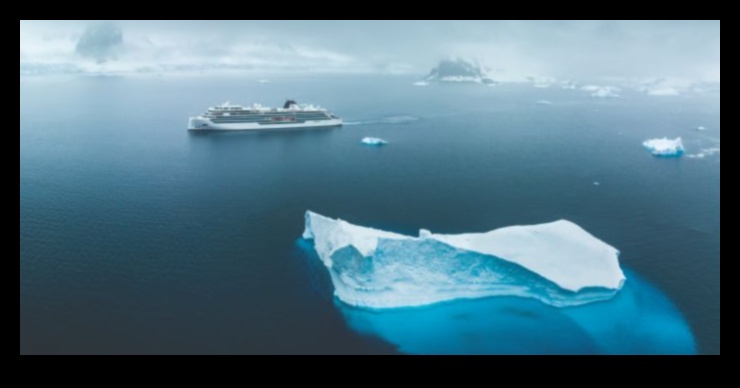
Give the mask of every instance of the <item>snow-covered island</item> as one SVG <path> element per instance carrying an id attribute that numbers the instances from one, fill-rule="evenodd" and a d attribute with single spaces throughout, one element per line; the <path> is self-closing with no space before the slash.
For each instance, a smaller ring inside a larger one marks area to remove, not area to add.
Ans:
<path id="1" fill-rule="evenodd" d="M 448 59 L 442 60 L 430 73 L 424 80 L 428 82 L 456 82 L 471 83 L 494 84 L 495 82 L 488 74 L 488 72 L 479 64 L 476 61 L 453 57 Z"/>
<path id="2" fill-rule="evenodd" d="M 550 305 L 559 307 L 576 306 L 612 298 L 621 290 L 626 280 L 619 263 L 619 251 L 591 235 L 577 225 L 564 220 L 542 225 L 509 227 L 479 234 L 439 235 L 422 229 L 418 238 L 354 225 L 344 221 L 328 218 L 309 211 L 305 217 L 304 239 L 311 240 L 319 257 L 330 273 L 337 298 L 348 305 L 377 309 L 423 306 L 446 301 L 497 296 L 512 296 L 534 298 Z"/>

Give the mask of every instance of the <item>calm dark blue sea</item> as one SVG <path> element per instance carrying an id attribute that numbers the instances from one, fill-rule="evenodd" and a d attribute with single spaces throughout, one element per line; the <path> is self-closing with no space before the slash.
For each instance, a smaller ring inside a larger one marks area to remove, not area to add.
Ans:
<path id="1" fill-rule="evenodd" d="M 720 157 L 656 159 L 640 145 L 649 138 L 682 136 L 689 155 L 720 146 L 720 94 L 671 97 L 651 97 L 626 91 L 620 99 L 597 99 L 580 90 L 538 89 L 523 85 L 451 85 L 413 86 L 413 78 L 365 76 L 272 77 L 270 83 L 260 84 L 254 76 L 205 76 L 195 77 L 99 77 L 27 78 L 20 81 L 20 354 L 308 354 L 483 353 L 662 353 L 661 348 L 611 348 L 603 343 L 624 343 L 630 334 L 641 330 L 670 344 L 678 331 L 684 347 L 664 352 L 720 354 Z M 472 301 L 429 309 L 427 316 L 446 317 L 465 326 L 416 316 L 410 311 L 380 314 L 348 309 L 331 299 L 331 285 L 300 239 L 306 209 L 362 225 L 413 235 L 422 227 L 438 233 L 482 232 L 505 226 L 569 219 L 622 252 L 621 261 L 633 280 L 611 309 L 599 306 L 599 324 L 575 310 L 560 313 L 533 301 Z M 187 118 L 225 101 L 279 105 L 287 98 L 323 105 L 349 122 L 341 129 L 275 134 L 228 133 L 196 135 L 186 132 Z M 552 328 L 577 324 L 584 336 L 553 338 Z M 382 137 L 391 143 L 380 149 L 360 145 L 364 136 Z M 505 338 L 504 346 L 470 349 L 464 344 Z M 431 325 L 411 339 L 398 330 L 422 322 Z M 597 329 L 618 321 L 621 330 Z M 474 325 L 475 336 L 460 334 Z M 666 316 L 671 324 L 655 324 Z M 591 329 L 601 332 L 595 341 Z"/>

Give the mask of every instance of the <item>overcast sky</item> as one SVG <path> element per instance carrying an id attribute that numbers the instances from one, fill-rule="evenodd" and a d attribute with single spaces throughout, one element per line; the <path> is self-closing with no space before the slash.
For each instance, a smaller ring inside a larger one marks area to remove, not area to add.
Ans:
<path id="1" fill-rule="evenodd" d="M 244 66 L 268 70 L 305 71 L 309 70 L 377 72 L 426 73 L 442 58 L 452 55 L 476 58 L 487 66 L 536 75 L 548 75 L 578 79 L 588 77 L 673 77 L 700 80 L 720 80 L 720 21 L 114 21 L 122 33 L 122 42 L 110 38 L 110 31 L 94 37 L 95 30 L 87 34 L 88 51 L 80 50 L 79 44 L 87 29 L 99 22 L 83 21 L 20 21 L 20 44 L 21 64 L 74 64 L 90 69 L 100 67 L 128 69 L 186 65 L 211 65 Z"/>

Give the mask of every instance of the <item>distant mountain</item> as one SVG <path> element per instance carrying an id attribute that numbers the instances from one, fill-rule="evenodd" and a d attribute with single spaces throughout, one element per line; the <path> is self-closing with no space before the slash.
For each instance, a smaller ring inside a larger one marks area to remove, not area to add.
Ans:
<path id="1" fill-rule="evenodd" d="M 445 82 L 453 82 L 476 83 L 493 84 L 495 82 L 477 62 L 467 60 L 460 58 L 449 58 L 441 61 L 430 73 L 425 79 L 426 81 Z"/>

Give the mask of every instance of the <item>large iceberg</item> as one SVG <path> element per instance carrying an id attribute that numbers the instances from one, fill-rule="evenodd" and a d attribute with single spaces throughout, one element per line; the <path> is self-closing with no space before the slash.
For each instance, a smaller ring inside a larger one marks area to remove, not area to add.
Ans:
<path id="1" fill-rule="evenodd" d="M 659 139 L 654 139 L 643 142 L 644 147 L 651 151 L 653 155 L 663 157 L 680 157 L 685 152 L 681 137 L 673 140 L 667 138 Z"/>
<path id="2" fill-rule="evenodd" d="M 348 305 L 377 309 L 423 306 L 446 301 L 497 296 L 513 296 L 533 298 L 557 307 L 574 306 L 610 299 L 623 288 L 626 278 L 618 262 L 619 252 L 571 222 L 561 221 L 542 225 L 509 227 L 482 234 L 438 235 L 422 229 L 418 238 L 354 225 L 344 221 L 331 219 L 308 211 L 303 239 L 312 240 L 318 256 L 329 271 L 337 298 Z"/>

